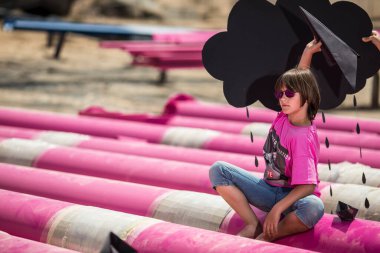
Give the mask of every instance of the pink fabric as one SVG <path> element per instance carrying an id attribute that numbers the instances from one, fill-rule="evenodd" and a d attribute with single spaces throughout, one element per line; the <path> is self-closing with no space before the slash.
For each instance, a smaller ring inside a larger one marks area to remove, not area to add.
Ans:
<path id="1" fill-rule="evenodd" d="M 274 186 L 287 187 L 293 187 L 302 184 L 312 184 L 317 185 L 314 191 L 314 195 L 321 196 L 318 187 L 319 182 L 317 168 L 319 156 L 319 145 L 316 127 L 314 125 L 302 127 L 292 125 L 288 119 L 287 115 L 283 113 L 279 113 L 278 117 L 276 118 L 268 135 L 264 148 L 264 157 L 266 161 L 266 169 L 264 175 L 266 182 Z M 283 179 L 276 177 L 282 175 L 288 178 L 287 179 Z"/>
<path id="2" fill-rule="evenodd" d="M 217 33 L 217 31 L 197 31 L 199 32 L 193 31 L 195 32 L 175 33 L 167 33 L 153 34 L 153 40 L 157 42 L 180 43 L 199 42 L 205 43 L 204 42 Z"/>

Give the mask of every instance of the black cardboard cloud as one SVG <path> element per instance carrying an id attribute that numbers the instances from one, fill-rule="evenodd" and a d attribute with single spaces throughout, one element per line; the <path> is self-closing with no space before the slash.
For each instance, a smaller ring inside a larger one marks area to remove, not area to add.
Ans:
<path id="1" fill-rule="evenodd" d="M 206 42 L 202 52 L 204 65 L 207 71 L 215 78 L 223 81 L 224 94 L 228 102 L 235 107 L 243 107 L 251 104 L 259 100 L 267 107 L 279 111 L 278 101 L 273 97 L 273 89 L 276 79 L 285 71 L 296 66 L 306 44 L 313 39 L 313 35 L 301 10 L 300 6 L 309 12 L 359 55 L 357 64 L 356 83 L 354 87 L 347 80 L 337 63 L 331 67 L 322 53 L 314 55 L 311 67 L 317 78 L 320 88 L 322 98 L 321 109 L 331 109 L 342 103 L 347 94 L 353 94 L 364 87 L 366 79 L 375 74 L 380 66 L 380 54 L 374 44 L 362 42 L 361 38 L 370 35 L 372 30 L 372 23 L 365 11 L 353 3 L 347 2 L 339 2 L 332 4 L 327 0 L 280 0 L 274 5 L 264 0 L 240 0 L 234 6 L 229 16 L 227 31 L 215 35 Z"/>

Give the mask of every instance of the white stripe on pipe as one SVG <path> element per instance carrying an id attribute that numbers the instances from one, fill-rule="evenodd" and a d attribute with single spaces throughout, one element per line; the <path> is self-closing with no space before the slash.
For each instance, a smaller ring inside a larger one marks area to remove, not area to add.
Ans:
<path id="1" fill-rule="evenodd" d="M 73 133 L 58 132 L 52 131 L 45 131 L 38 135 L 37 135 L 36 139 L 37 139 L 58 145 L 67 146 L 76 146 L 82 142 L 82 141 L 89 140 L 91 136 Z"/>
<path id="2" fill-rule="evenodd" d="M 8 163 L 32 167 L 34 161 L 43 153 L 48 149 L 56 147 L 55 145 L 51 144 L 41 141 L 33 141 L 21 139 L 7 139 L 0 142 L 0 162 Z"/>
<path id="3" fill-rule="evenodd" d="M 225 218 L 232 209 L 221 197 L 203 193 L 199 193 L 187 191 L 171 191 L 160 198 L 153 203 L 152 212 L 152 217 L 158 219 L 179 224 L 206 229 L 214 231 L 219 231 L 222 223 Z"/>
<path id="4" fill-rule="evenodd" d="M 331 172 L 327 164 L 318 164 L 318 172 L 320 180 L 324 181 L 335 182 L 345 184 L 357 184 L 362 185 L 362 176 L 364 171 L 366 179 L 366 186 L 380 187 L 380 169 L 375 169 L 368 166 L 357 163 L 342 162 L 337 164 L 331 164 Z"/>
<path id="5" fill-rule="evenodd" d="M 268 134 L 271 126 L 271 124 L 265 123 L 255 122 L 257 123 L 252 123 L 245 126 L 242 131 L 241 134 L 249 135 L 251 131 L 254 136 L 267 137 Z"/>
<path id="6" fill-rule="evenodd" d="M 194 128 L 178 127 L 170 127 L 165 133 L 163 138 L 161 142 L 163 144 L 177 146 L 182 146 L 196 148 L 201 148 L 205 142 L 216 136 L 220 135 L 220 132 L 211 130 Z"/>
<path id="7" fill-rule="evenodd" d="M 330 194 L 330 187 L 325 187 L 321 192 L 321 199 L 323 200 L 325 207 L 325 212 L 333 211 L 333 213 L 336 213 L 336 208 L 339 200 L 355 208 L 359 209 L 356 217 L 376 221 L 380 221 L 380 189 L 378 188 L 360 185 L 350 184 L 332 184 L 332 197 Z M 368 199 L 370 206 L 368 209 L 365 206 L 365 201 L 366 197 Z"/>
<path id="8" fill-rule="evenodd" d="M 48 223 L 44 231 L 41 241 L 49 244 L 82 252 L 99 252 L 103 244 L 111 231 L 117 235 L 123 240 L 133 240 L 137 236 L 136 232 L 142 232 L 137 229 L 143 227 L 147 227 L 162 222 L 154 219 L 115 211 L 88 206 L 73 205 L 58 212 Z"/>

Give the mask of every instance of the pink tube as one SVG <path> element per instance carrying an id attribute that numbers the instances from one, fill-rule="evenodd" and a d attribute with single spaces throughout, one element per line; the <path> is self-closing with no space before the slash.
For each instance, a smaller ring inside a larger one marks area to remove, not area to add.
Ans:
<path id="1" fill-rule="evenodd" d="M 291 236 L 275 242 L 291 246 L 296 245 L 301 248 L 323 252 L 329 252 L 333 251 L 337 253 L 344 252 L 377 252 L 380 248 L 380 241 L 370 237 L 370 234 L 379 234 L 380 230 L 380 223 L 376 222 L 368 221 L 357 219 L 352 222 L 342 222 L 334 216 L 325 214 L 321 221 L 316 225 L 314 229 L 305 233 Z M 41 203 L 41 198 L 28 196 L 27 201 L 31 203 L 25 203 L 24 199 L 20 200 L 18 196 L 27 196 L 21 194 L 11 193 L 4 195 L 5 190 L 0 190 L 0 219 L 0 229 L 9 229 L 8 224 L 12 224 L 17 221 L 19 229 L 26 230 L 33 225 L 35 220 L 41 220 L 40 215 L 44 217 L 52 217 L 52 215 L 47 215 L 43 212 L 34 213 L 32 217 L 26 215 L 30 210 L 32 204 L 35 208 L 35 202 Z M 150 237 L 149 243 L 156 244 L 162 234 L 148 236 Z M 53 200 L 48 200 L 43 203 L 44 210 L 51 210 L 50 204 Z M 17 199 L 9 197 L 9 194 L 17 195 Z M 161 229 L 161 232 L 165 231 L 166 236 L 169 228 Z M 2 207 L 6 205 L 10 206 L 11 210 Z M 13 210 L 17 210 L 18 215 L 16 216 Z M 45 223 L 38 227 L 45 227 Z M 6 224 L 2 221 L 8 220 Z M 14 232 L 18 233 L 21 232 L 17 230 Z M 60 203 L 55 200 L 54 203 Z M 55 210 L 59 210 L 62 208 L 57 208 Z M 30 217 L 26 219 L 23 217 Z"/>
<path id="2" fill-rule="evenodd" d="M 170 126 L 179 126 L 197 128 L 210 129 L 228 133 L 240 134 L 244 134 L 244 129 L 248 127 L 251 123 L 219 119 L 211 119 L 187 116 L 175 115 L 156 116 L 148 114 L 142 115 L 126 114 L 114 112 L 110 112 L 98 107 L 91 107 L 80 111 L 80 115 L 101 117 L 106 118 L 122 119 L 130 121 L 136 121 L 148 123 L 152 123 Z M 330 144 L 351 147 L 358 147 L 372 149 L 380 149 L 380 135 L 371 133 L 362 133 L 359 135 L 355 133 L 334 130 L 322 129 L 317 130 L 320 143 L 325 143 L 326 138 L 328 138 Z M 269 131 L 270 125 L 267 122 Z M 252 133 L 255 137 L 255 132 Z"/>
<path id="3" fill-rule="evenodd" d="M 0 163 L 0 181 L 1 189 L 20 192 L 80 204 L 87 205 L 91 205 L 112 210 L 125 212 L 138 215 L 146 216 L 152 203 L 161 196 L 171 190 L 157 187 L 104 179 L 100 178 L 45 170 L 36 169 L 10 164 Z"/>
<path id="4" fill-rule="evenodd" d="M 30 127 L 31 128 L 73 132 L 113 138 L 120 136 L 125 136 L 144 139 L 150 142 L 157 143 L 162 143 L 165 135 L 171 128 L 165 126 L 134 122 L 125 122 L 120 120 L 102 119 L 82 116 L 78 117 L 42 112 L 1 108 L 0 111 L 0 124 L 14 126 Z M 253 144 L 250 142 L 249 138 L 232 134 L 217 133 L 202 144 L 201 148 L 205 149 L 262 156 L 262 149 L 265 139 L 256 138 Z M 366 149 L 362 149 L 363 156 L 360 157 L 359 149 L 344 147 L 330 145 L 329 149 L 321 145 L 320 162 L 326 163 L 330 162 L 335 163 L 345 161 L 356 163 L 357 162 L 371 166 L 371 167 L 380 168 L 380 160 L 376 158 L 380 157 L 380 151 Z"/>
<path id="5" fill-rule="evenodd" d="M 86 136 L 85 140 L 79 140 L 74 146 L 81 148 L 105 151 L 124 154 L 148 157 L 193 163 L 207 165 L 211 165 L 215 162 L 221 160 L 231 163 L 250 171 L 254 171 L 263 172 L 265 168 L 265 162 L 262 156 L 258 157 L 258 167 L 254 163 L 254 158 L 250 155 L 198 149 L 182 147 L 176 147 L 165 145 L 144 142 L 144 140 L 126 137 L 120 137 L 121 141 L 114 140 L 106 138 Z M 46 134 L 54 134 L 58 135 L 61 133 L 57 132 L 43 131 L 16 127 L 0 126 L 0 137 L 9 138 L 13 138 L 32 139 L 36 140 L 41 139 L 41 135 Z"/>
<path id="6" fill-rule="evenodd" d="M 110 180 L 106 179 L 52 171 L 43 170 L 8 164 L 0 163 L 0 188 L 6 190 L 24 193 L 78 204 L 96 206 L 102 208 L 143 216 L 153 216 L 157 207 L 168 193 L 174 193 L 174 190 L 146 185 Z M 243 227 L 243 222 L 236 213 L 232 212 L 230 217 L 224 219 L 220 226 L 219 231 L 231 234 L 237 234 Z M 261 210 L 254 209 L 259 217 L 265 215 Z M 202 201 L 200 200 L 196 203 L 202 208 Z"/>
<path id="7" fill-rule="evenodd" d="M 48 200 L 51 204 L 50 206 L 46 205 L 46 200 L 39 198 L 34 197 L 36 196 L 26 195 L 22 195 L 22 202 L 14 196 L 20 195 L 13 192 L 2 190 L 0 188 L 0 230 L 4 231 L 13 235 L 36 241 L 40 241 L 40 239 L 43 234 L 45 227 L 54 214 L 63 209 L 74 204 L 53 200 Z M 21 207 L 23 203 L 25 207 Z"/>
<path id="8" fill-rule="evenodd" d="M 73 253 L 78 251 L 74 251 L 42 243 L 37 242 L 14 236 L 8 234 L 0 231 L 0 248 L 2 253 L 43 253 L 41 252 L 48 253 Z"/>
<path id="9" fill-rule="evenodd" d="M 113 153 L 57 146 L 57 147 L 41 149 L 30 162 L 30 166 L 47 169 L 92 176 L 157 186 L 182 190 L 186 190 L 210 193 L 215 193 L 209 180 L 209 166 L 188 163 L 161 159 L 141 157 L 131 155 L 117 154 Z M 24 140 L 22 144 L 30 145 L 28 150 L 24 146 L 24 152 L 38 148 L 35 142 Z M 17 164 L 16 153 L 8 157 L 4 153 L 2 158 L 14 160 L 5 160 L 9 163 L 13 162 Z M 261 177 L 261 173 L 253 172 L 252 173 Z M 7 149 L 3 146 L 3 150 Z"/>
<path id="10" fill-rule="evenodd" d="M 175 114 L 187 116 L 203 117 L 207 118 L 224 119 L 239 121 L 250 122 L 253 120 L 260 122 L 272 123 L 278 113 L 272 110 L 256 108 L 249 111 L 251 115 L 250 119 L 247 118 L 245 108 L 235 108 L 231 106 L 199 102 L 189 95 L 185 94 L 180 94 L 172 97 L 167 101 L 163 114 Z M 380 120 L 375 120 L 345 117 L 341 117 L 333 115 L 326 115 L 326 123 L 323 123 L 321 114 L 318 114 L 315 121 L 316 124 L 319 129 L 325 129 L 355 132 L 357 122 L 359 122 L 362 131 L 380 134 Z"/>
<path id="11" fill-rule="evenodd" d="M 212 194 L 216 194 L 212 187 L 209 177 L 209 167 L 200 165 L 149 158 L 144 158 L 132 156 L 115 154 L 104 152 L 62 147 L 50 147 L 46 149 L 39 149 L 40 153 L 36 153 L 34 160 L 29 162 L 33 167 L 66 172 L 92 176 L 162 187 L 181 190 L 187 190 Z M 25 164 L 24 156 L 9 152 L 9 150 L 16 149 L 7 142 L 4 146 L 1 142 L 4 154 L 0 157 L 9 163 Z M 27 153 L 38 148 L 40 144 L 30 141 L 17 142 L 17 147 L 24 146 L 24 152 Z M 56 187 L 53 179 L 46 183 L 45 192 L 51 187 Z M 330 186 L 332 183 L 321 182 L 319 189 L 321 191 L 326 187 Z M 6 172 L 4 176 L 4 180 L 3 184 L 6 185 L 7 173 L 12 174 L 12 172 Z M 254 172 L 250 172 L 255 176 L 261 178 L 262 174 Z M 143 191 L 137 189 L 131 192 L 139 192 L 143 195 Z M 157 199 L 158 195 L 152 194 L 153 199 Z M 154 201 L 149 198 L 148 203 Z M 102 184 L 98 184 L 105 188 Z M 147 206 L 148 204 L 142 205 Z"/>
<path id="12" fill-rule="evenodd" d="M 143 218 L 147 225 L 143 226 L 136 224 L 130 224 L 133 226 L 125 236 L 127 237 L 126 241 L 139 252 L 174 252 L 201 252 L 277 252 L 280 250 L 284 252 L 303 252 L 302 249 L 288 247 L 280 245 L 272 244 L 235 236 L 164 222 L 154 222 L 149 218 Z M 46 221 L 50 220 L 50 222 L 56 221 L 56 217 L 60 217 L 59 211 L 67 210 L 72 204 L 65 202 L 48 199 L 24 194 L 0 190 L 0 229 L 4 229 L 7 232 L 12 231 L 16 235 L 23 234 L 23 231 L 38 231 L 40 235 L 43 230 L 49 231 L 56 228 L 50 227 L 51 223 L 47 224 Z M 88 234 L 76 234 L 75 236 L 86 240 L 93 239 L 95 243 L 99 244 L 93 236 L 97 232 L 102 232 L 99 223 L 106 221 L 104 216 L 97 215 L 97 223 L 85 223 L 85 227 L 91 227 L 92 233 Z M 56 235 L 56 242 L 72 240 L 73 235 L 61 233 Z M 83 226 L 83 223 L 70 222 L 72 220 L 68 220 L 70 223 L 70 229 L 77 229 L 82 232 L 79 226 Z M 103 209 L 102 213 L 107 213 L 108 217 L 120 215 L 112 211 Z M 24 233 L 26 239 L 40 239 L 29 233 Z M 63 244 L 67 247 L 81 247 L 81 245 L 66 243 Z M 42 237 L 41 242 L 47 241 L 47 237 Z M 372 246 L 379 248 L 376 244 L 372 243 Z M 13 231 L 14 227 L 20 228 Z M 78 215 L 84 215 L 83 212 Z M 124 222 L 121 218 L 120 222 Z"/>

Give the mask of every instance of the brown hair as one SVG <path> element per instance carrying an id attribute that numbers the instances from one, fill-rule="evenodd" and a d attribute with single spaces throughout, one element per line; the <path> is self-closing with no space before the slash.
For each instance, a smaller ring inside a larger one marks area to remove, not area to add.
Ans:
<path id="1" fill-rule="evenodd" d="M 275 91 L 280 91 L 283 85 L 284 85 L 289 89 L 296 92 L 299 92 L 301 96 L 301 106 L 303 106 L 307 100 L 308 103 L 308 110 L 307 110 L 309 121 L 313 121 L 319 109 L 320 101 L 321 100 L 318 85 L 314 75 L 309 69 L 300 69 L 294 68 L 287 71 L 278 78 L 275 85 Z"/>

